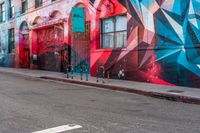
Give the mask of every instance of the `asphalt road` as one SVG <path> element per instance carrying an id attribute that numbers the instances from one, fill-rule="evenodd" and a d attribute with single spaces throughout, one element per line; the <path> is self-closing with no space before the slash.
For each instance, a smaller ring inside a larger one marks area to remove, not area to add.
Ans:
<path id="1" fill-rule="evenodd" d="M 83 128 L 66 131 L 66 133 L 200 133 L 200 106 L 170 101 L 121 92 L 101 89 L 92 87 L 88 87 L 58 82 L 55 82 L 33 78 L 18 77 L 13 75 L 0 74 L 0 133 L 29 133 L 68 124 L 74 124 L 81 125 Z"/>

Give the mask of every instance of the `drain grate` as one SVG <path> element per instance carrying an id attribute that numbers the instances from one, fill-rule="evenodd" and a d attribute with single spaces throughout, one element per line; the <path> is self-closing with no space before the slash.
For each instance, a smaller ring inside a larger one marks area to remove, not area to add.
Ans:
<path id="1" fill-rule="evenodd" d="M 177 90 L 170 90 L 167 92 L 176 93 L 183 93 L 185 91 Z"/>

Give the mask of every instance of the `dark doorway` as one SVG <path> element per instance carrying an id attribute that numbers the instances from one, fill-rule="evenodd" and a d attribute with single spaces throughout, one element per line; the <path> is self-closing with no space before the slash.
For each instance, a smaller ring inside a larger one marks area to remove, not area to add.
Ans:
<path id="1" fill-rule="evenodd" d="M 61 51 L 61 72 L 67 72 L 67 67 L 69 66 L 70 62 L 70 48 L 71 47 L 67 46 L 68 47 L 62 50 Z"/>

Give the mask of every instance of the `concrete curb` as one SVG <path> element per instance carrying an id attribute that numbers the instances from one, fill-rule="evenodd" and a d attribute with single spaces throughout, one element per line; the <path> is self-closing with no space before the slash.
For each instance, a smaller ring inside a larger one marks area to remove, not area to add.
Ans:
<path id="1" fill-rule="evenodd" d="M 69 79 L 60 78 L 47 76 L 34 76 L 18 73 L 4 71 L 0 71 L 0 73 L 7 74 L 24 77 L 25 78 L 36 78 L 50 80 L 59 81 L 63 82 L 76 84 L 89 86 L 102 88 L 112 90 L 121 91 L 126 92 L 133 93 L 141 95 L 148 96 L 156 98 L 169 100 L 172 101 L 187 103 L 191 104 L 195 104 L 200 105 L 200 98 L 191 97 L 187 96 L 183 96 L 179 95 L 164 93 L 156 92 L 143 90 L 130 88 L 126 87 L 123 87 L 115 85 L 103 84 L 86 81 L 75 80 Z"/>
<path id="2" fill-rule="evenodd" d="M 112 90 L 127 92 L 132 93 L 138 94 L 146 96 L 154 97 L 155 98 L 164 99 L 172 101 L 187 103 L 192 104 L 196 104 L 200 105 L 200 99 L 198 98 L 186 96 L 177 95 L 173 94 L 163 93 L 157 92 L 147 91 L 136 89 L 124 87 L 112 85 L 106 84 L 95 83 L 91 82 L 75 80 L 59 78 L 52 77 L 46 76 L 42 76 L 41 79 L 45 79 L 59 81 L 68 83 L 72 83 L 76 84 L 89 86 L 102 88 Z"/>

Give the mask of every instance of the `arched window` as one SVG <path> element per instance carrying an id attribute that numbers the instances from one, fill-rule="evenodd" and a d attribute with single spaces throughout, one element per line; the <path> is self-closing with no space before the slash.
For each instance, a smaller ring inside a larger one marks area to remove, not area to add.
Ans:
<path id="1" fill-rule="evenodd" d="M 35 17 L 35 18 L 32 24 L 33 25 L 38 24 L 42 22 L 42 18 L 39 16 Z"/>

